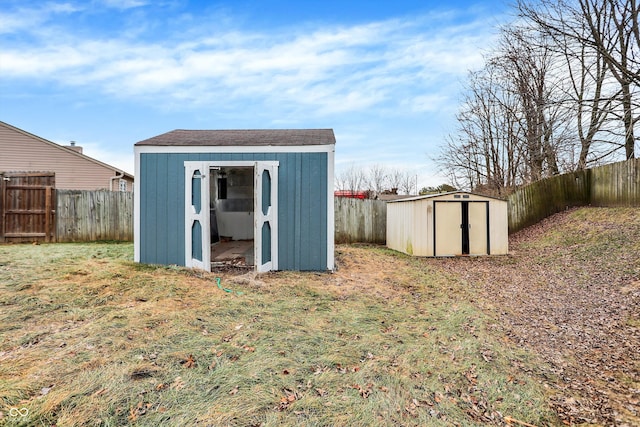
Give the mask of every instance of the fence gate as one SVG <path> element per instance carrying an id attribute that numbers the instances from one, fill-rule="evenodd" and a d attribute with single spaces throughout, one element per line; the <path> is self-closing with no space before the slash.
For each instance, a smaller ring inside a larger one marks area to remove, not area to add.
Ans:
<path id="1" fill-rule="evenodd" d="M 55 241 L 55 172 L 0 172 L 0 242 L 12 242 Z"/>

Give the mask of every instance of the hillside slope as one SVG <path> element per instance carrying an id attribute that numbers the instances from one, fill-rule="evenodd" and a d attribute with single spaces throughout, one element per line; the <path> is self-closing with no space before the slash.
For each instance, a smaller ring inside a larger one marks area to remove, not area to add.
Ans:
<path id="1" fill-rule="evenodd" d="M 510 255 L 506 257 L 472 258 L 427 261 L 456 276 L 467 284 L 469 290 L 484 308 L 494 313 L 504 331 L 513 341 L 539 354 L 549 365 L 537 374 L 552 392 L 552 405 L 564 422 L 570 424 L 640 425 L 640 287 L 640 208 L 580 208 L 557 214 L 512 236 L 510 242 Z"/>

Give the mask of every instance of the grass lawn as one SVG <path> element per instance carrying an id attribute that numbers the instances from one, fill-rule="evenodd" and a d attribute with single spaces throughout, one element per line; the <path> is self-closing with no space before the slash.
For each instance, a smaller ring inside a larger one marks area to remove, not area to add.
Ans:
<path id="1" fill-rule="evenodd" d="M 541 360 L 517 347 L 505 337 L 496 321 L 477 309 L 471 293 L 453 275 L 442 274 L 423 262 L 377 247 L 337 246 L 339 270 L 332 274 L 279 272 L 262 275 L 253 280 L 231 273 L 201 273 L 174 267 L 149 266 L 132 263 L 132 244 L 0 245 L 0 424 L 48 426 L 100 425 L 305 426 L 371 426 L 514 425 L 554 425 L 558 423 L 535 373 Z"/>

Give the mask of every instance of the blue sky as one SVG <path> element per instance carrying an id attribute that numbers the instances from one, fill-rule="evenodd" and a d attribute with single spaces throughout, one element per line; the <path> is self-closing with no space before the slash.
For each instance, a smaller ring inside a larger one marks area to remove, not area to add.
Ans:
<path id="1" fill-rule="evenodd" d="M 482 56 L 491 46 L 498 25 L 510 19 L 506 0 L 450 1 L 333 1 L 238 0 L 230 1 L 133 0 L 31 1 L 0 0 L 0 120 L 60 144 L 76 141 L 88 155 L 133 173 L 133 143 L 177 128 L 196 129 L 333 128 L 336 135 L 336 173 L 352 166 L 366 168 L 376 163 L 418 175 L 419 186 L 438 185 L 444 182 L 429 157 L 436 154 L 448 134 L 453 133 L 462 84 L 468 71 L 482 66 Z"/>

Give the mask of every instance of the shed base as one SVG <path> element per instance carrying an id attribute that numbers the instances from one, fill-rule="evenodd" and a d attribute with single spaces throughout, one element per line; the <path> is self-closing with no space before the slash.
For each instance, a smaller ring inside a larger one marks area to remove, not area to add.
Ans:
<path id="1" fill-rule="evenodd" d="M 222 241 L 211 245 L 211 263 L 212 267 L 230 266 L 239 267 L 254 267 L 254 240 L 236 240 L 234 241 Z"/>

